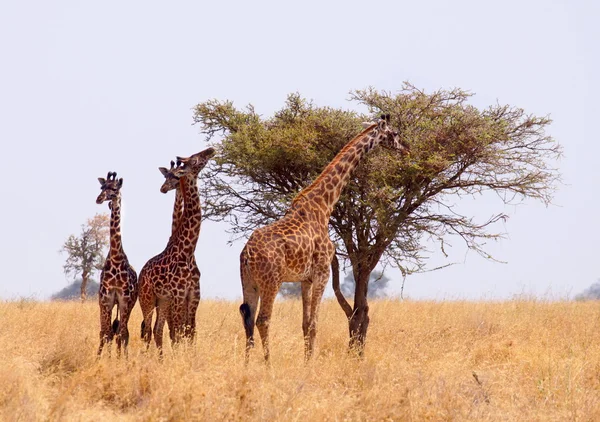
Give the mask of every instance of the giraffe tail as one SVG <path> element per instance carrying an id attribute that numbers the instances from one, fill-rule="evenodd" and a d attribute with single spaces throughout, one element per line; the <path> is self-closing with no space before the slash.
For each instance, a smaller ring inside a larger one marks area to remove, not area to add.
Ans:
<path id="1" fill-rule="evenodd" d="M 253 339 L 255 323 L 255 315 L 258 301 L 258 297 L 256 287 L 249 272 L 248 263 L 248 257 L 247 244 L 240 254 L 240 272 L 243 294 L 243 303 L 240 305 L 239 310 L 242 317 L 244 329 L 245 329 L 248 345 L 253 344 Z"/>
<path id="2" fill-rule="evenodd" d="M 239 310 L 242 317 L 243 323 L 245 330 L 247 338 L 249 339 L 253 337 L 255 324 L 249 304 L 244 302 L 240 307 Z"/>
<path id="3" fill-rule="evenodd" d="M 117 305 L 117 311 L 115 319 L 112 324 L 112 330 L 113 334 L 117 334 L 119 330 L 119 321 L 118 317 L 119 309 Z"/>

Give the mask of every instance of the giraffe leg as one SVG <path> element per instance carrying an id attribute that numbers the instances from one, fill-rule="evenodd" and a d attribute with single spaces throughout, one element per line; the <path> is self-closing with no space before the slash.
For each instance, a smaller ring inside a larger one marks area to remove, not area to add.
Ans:
<path id="1" fill-rule="evenodd" d="M 265 361 L 268 365 L 270 359 L 269 338 L 269 328 L 274 302 L 278 288 L 274 291 L 261 297 L 260 309 L 256 321 L 256 325 L 260 334 L 263 347 Z"/>
<path id="2" fill-rule="evenodd" d="M 312 357 L 317 329 L 318 315 L 321 301 L 327 280 L 325 282 L 318 286 L 313 287 L 313 293 L 311 303 L 309 323 L 308 336 L 308 342 L 307 347 L 305 350 L 305 359 L 308 360 Z"/>
<path id="3" fill-rule="evenodd" d="M 141 326 L 141 335 L 143 340 L 146 345 L 146 351 L 149 348 L 152 336 L 152 321 L 153 309 L 152 309 L 146 313 L 143 313 L 143 320 Z"/>
<path id="4" fill-rule="evenodd" d="M 133 307 L 130 303 L 126 303 L 123 307 L 121 314 L 121 319 L 119 324 L 119 328 L 118 337 L 122 343 L 123 347 L 123 351 L 126 359 L 128 356 L 128 343 L 129 339 L 128 322 Z"/>
<path id="5" fill-rule="evenodd" d="M 171 306 L 170 312 L 172 316 L 172 324 L 173 322 L 172 330 L 173 334 L 172 339 L 174 343 L 178 343 L 181 339 L 184 333 L 187 316 L 186 299 L 177 298 L 172 301 Z"/>
<path id="6" fill-rule="evenodd" d="M 101 299 L 100 302 L 100 343 L 97 354 L 99 358 L 102 353 L 105 344 L 111 341 L 113 337 L 113 334 L 111 324 L 111 313 L 112 307 L 108 307 Z"/>
<path id="7" fill-rule="evenodd" d="M 303 317 L 302 326 L 304 338 L 305 346 L 305 358 L 307 349 L 308 351 L 309 337 L 309 333 L 311 310 L 312 286 L 312 280 L 306 280 L 301 282 L 302 291 L 302 295 Z"/>
<path id="8" fill-rule="evenodd" d="M 256 287 L 250 286 L 248 281 L 247 283 L 243 285 L 243 294 L 244 302 L 239 308 L 246 334 L 245 362 L 248 363 L 250 350 L 254 347 L 254 331 L 256 315 L 259 299 L 259 294 Z"/>
<path id="9" fill-rule="evenodd" d="M 164 325 L 169 316 L 168 314 L 169 310 L 169 301 L 163 300 L 159 302 L 157 309 L 157 316 L 154 328 L 154 333 L 156 347 L 158 347 L 161 357 L 163 353 L 163 333 Z"/>
<path id="10" fill-rule="evenodd" d="M 169 335 L 171 342 L 172 346 L 175 342 L 175 332 L 173 318 L 173 314 L 171 310 L 169 310 L 168 315 L 166 322 L 167 326 L 169 330 Z"/>
<path id="11" fill-rule="evenodd" d="M 200 285 L 199 283 L 200 273 L 198 272 L 197 280 L 194 279 L 193 282 L 191 292 L 188 303 L 186 326 L 187 331 L 185 336 L 193 343 L 195 339 L 196 331 L 196 315 L 200 300 Z"/>
<path id="12" fill-rule="evenodd" d="M 152 337 L 152 319 L 155 307 L 156 307 L 156 297 L 151 290 L 151 285 L 143 269 L 139 279 L 140 283 L 139 290 L 139 301 L 143 316 L 143 320 L 141 324 L 141 336 L 146 346 L 146 351 L 149 348 Z"/>
<path id="13" fill-rule="evenodd" d="M 310 313 L 308 329 L 308 343 L 305 352 L 305 358 L 307 361 L 312 357 L 314 350 L 314 346 L 317 329 L 318 315 L 323 294 L 330 275 L 330 265 L 334 250 L 333 244 L 330 242 L 329 246 L 324 252 L 319 254 L 315 263 L 312 276 L 312 295 L 310 307 Z"/>

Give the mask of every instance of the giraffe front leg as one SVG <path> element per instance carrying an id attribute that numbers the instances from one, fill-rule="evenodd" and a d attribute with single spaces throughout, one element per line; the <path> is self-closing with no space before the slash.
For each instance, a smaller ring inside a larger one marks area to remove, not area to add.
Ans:
<path id="1" fill-rule="evenodd" d="M 316 256 L 313 272 L 311 277 L 312 281 L 312 295 L 310 303 L 310 312 L 308 328 L 308 343 L 305 352 L 305 357 L 306 361 L 310 360 L 313 354 L 316 334 L 317 330 L 318 315 L 323 294 L 330 275 L 330 264 L 333 256 L 334 250 L 333 244 L 330 242 L 327 249 Z"/>
<path id="2" fill-rule="evenodd" d="M 302 326 L 304 339 L 305 349 L 305 359 L 309 359 L 307 357 L 309 346 L 309 334 L 311 311 L 312 287 L 312 280 L 309 279 L 301 282 L 302 292 L 302 297 L 303 315 Z"/>

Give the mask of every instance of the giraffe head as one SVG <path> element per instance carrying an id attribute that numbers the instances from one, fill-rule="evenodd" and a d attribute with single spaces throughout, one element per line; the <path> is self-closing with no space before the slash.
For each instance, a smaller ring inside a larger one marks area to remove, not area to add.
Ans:
<path id="1" fill-rule="evenodd" d="M 377 122 L 372 134 L 373 138 L 380 138 L 382 146 L 398 151 L 403 155 L 409 155 L 410 151 L 409 145 L 405 141 L 401 140 L 399 133 L 391 128 L 389 125 L 390 118 L 390 114 L 382 114 L 380 118 Z M 363 123 L 363 125 L 371 125 L 374 123 Z"/>
<path id="2" fill-rule="evenodd" d="M 177 157 L 177 166 L 174 166 L 174 162 L 171 162 L 171 169 L 159 168 L 159 169 L 166 179 L 160 189 L 161 192 L 165 193 L 177 187 L 177 183 L 181 177 L 188 175 L 196 178 L 199 173 L 206 165 L 211 157 L 215 154 L 215 149 L 211 147 L 189 157 Z"/>
<path id="3" fill-rule="evenodd" d="M 101 177 L 97 179 L 101 185 L 101 192 L 96 201 L 97 204 L 100 204 L 106 201 L 111 201 L 119 196 L 121 188 L 123 184 L 123 178 L 116 179 L 117 173 L 115 172 L 108 172 L 106 179 Z"/>
<path id="4" fill-rule="evenodd" d="M 179 185 L 179 180 L 181 175 L 177 173 L 178 171 L 178 167 L 175 167 L 175 162 L 171 160 L 170 165 L 170 169 L 163 167 L 159 167 L 159 170 L 165 178 L 164 182 L 160 189 L 161 192 L 165 193 L 172 190 L 176 189 Z"/>

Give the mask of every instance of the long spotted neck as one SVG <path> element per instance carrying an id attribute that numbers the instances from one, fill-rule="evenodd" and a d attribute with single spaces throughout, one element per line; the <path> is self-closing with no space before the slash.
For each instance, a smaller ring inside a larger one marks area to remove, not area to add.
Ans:
<path id="1" fill-rule="evenodd" d="M 181 188 L 179 186 L 176 190 L 172 221 L 172 229 L 171 236 L 174 236 L 177 229 L 181 223 L 183 218 L 183 213 L 184 205 L 183 196 L 181 192 Z"/>
<path id="2" fill-rule="evenodd" d="M 298 207 L 315 205 L 323 211 L 323 216 L 328 220 L 340 196 L 343 189 L 347 184 L 351 174 L 361 160 L 364 155 L 377 146 L 378 146 L 382 139 L 374 129 L 377 125 L 372 125 L 366 129 L 346 144 L 344 147 L 326 167 L 313 183 L 300 192 L 293 201 L 292 208 Z"/>
<path id="3" fill-rule="evenodd" d="M 121 232 L 120 228 L 121 220 L 121 198 L 120 193 L 110 202 L 111 215 L 110 224 L 110 245 L 109 256 L 115 256 L 124 254 L 122 244 Z"/>
<path id="4" fill-rule="evenodd" d="M 172 238 L 174 246 L 177 246 L 176 250 L 181 254 L 187 258 L 191 258 L 195 250 L 200 233 L 201 219 L 201 212 L 200 199 L 197 186 L 197 173 L 191 173 L 180 179 L 180 185 L 179 189 L 182 193 L 184 205 L 183 212 L 183 221 L 176 227 L 175 232 Z"/>

